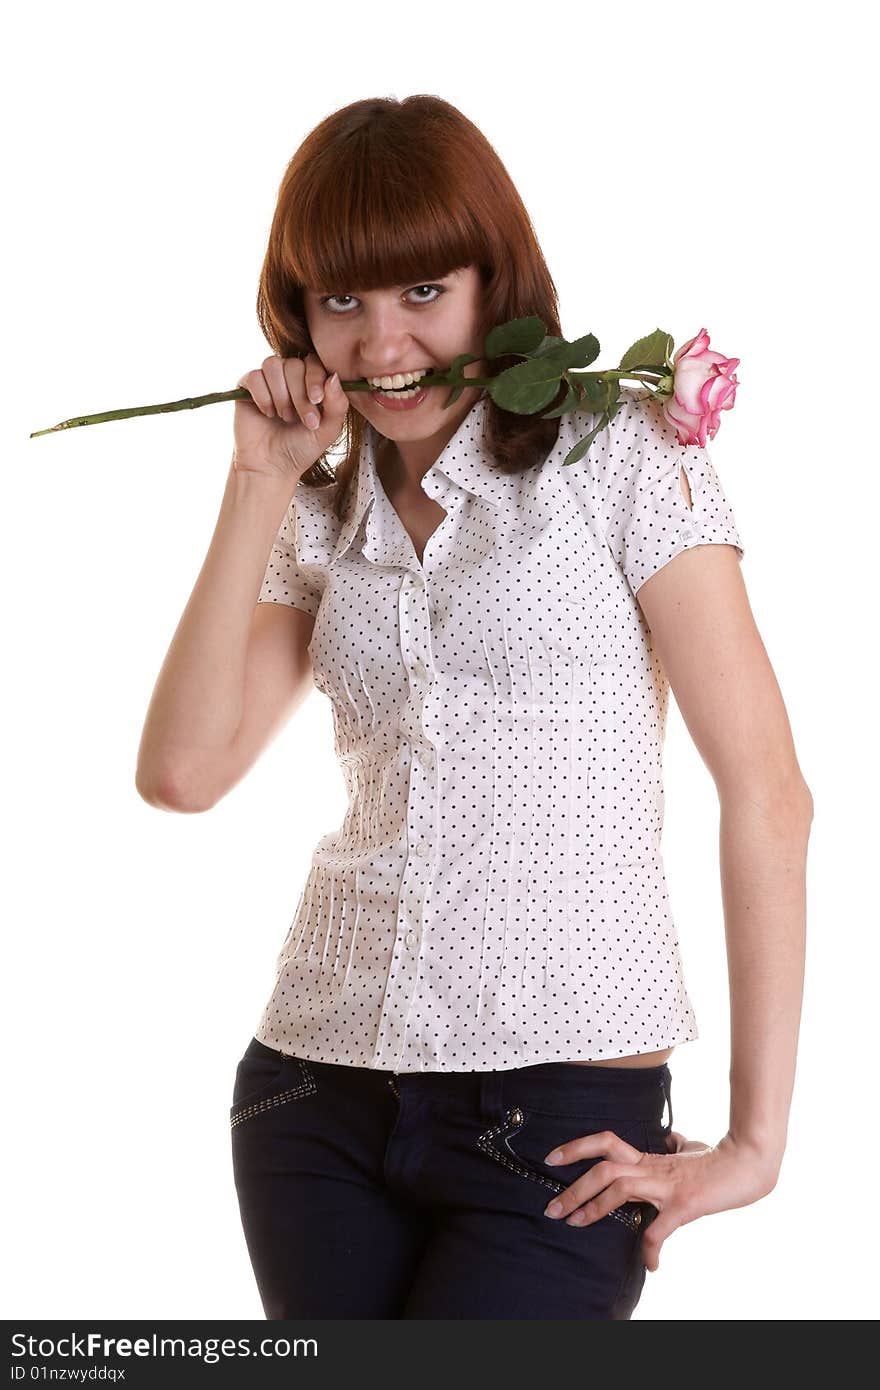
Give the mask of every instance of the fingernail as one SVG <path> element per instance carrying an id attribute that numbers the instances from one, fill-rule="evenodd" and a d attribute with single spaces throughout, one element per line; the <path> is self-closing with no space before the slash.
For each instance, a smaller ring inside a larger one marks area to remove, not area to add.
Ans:
<path id="1" fill-rule="evenodd" d="M 557 1164 L 561 1162 L 563 1158 L 563 1153 L 558 1149 L 553 1151 L 545 1157 L 544 1162 L 547 1164 Z"/>
<path id="2" fill-rule="evenodd" d="M 309 427 L 314 429 L 320 424 L 319 417 L 315 412 L 309 412 L 306 417 L 306 421 Z"/>
<path id="3" fill-rule="evenodd" d="M 320 387 L 315 386 L 310 389 L 309 397 L 312 402 L 317 404 L 321 401 L 323 393 Z"/>
<path id="4" fill-rule="evenodd" d="M 545 1215 L 552 1217 L 558 1216 L 562 1210 L 562 1203 L 558 1201 L 554 1201 L 549 1204 L 545 1210 Z"/>

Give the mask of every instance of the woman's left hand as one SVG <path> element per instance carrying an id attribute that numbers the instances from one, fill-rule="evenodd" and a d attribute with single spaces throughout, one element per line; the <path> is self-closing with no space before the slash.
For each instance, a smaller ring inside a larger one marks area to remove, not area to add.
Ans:
<path id="1" fill-rule="evenodd" d="M 627 1201 L 648 1202 L 659 1212 L 642 1233 L 640 1252 L 647 1269 L 654 1272 L 659 1268 L 659 1254 L 664 1241 L 674 1230 L 702 1216 L 750 1204 L 767 1195 L 775 1186 L 777 1171 L 754 1147 L 741 1144 L 728 1134 L 714 1147 L 672 1131 L 667 1138 L 668 1154 L 643 1153 L 611 1131 L 589 1135 L 558 1146 L 560 1165 L 599 1155 L 602 1159 L 549 1203 L 546 1213 L 575 1226 L 587 1226 Z M 562 1204 L 558 1212 L 549 1211 L 557 1203 Z"/>

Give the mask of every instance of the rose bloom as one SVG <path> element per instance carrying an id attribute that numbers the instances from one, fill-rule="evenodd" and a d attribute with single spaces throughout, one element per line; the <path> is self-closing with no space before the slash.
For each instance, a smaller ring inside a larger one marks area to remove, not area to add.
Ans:
<path id="1" fill-rule="evenodd" d="M 704 328 L 680 348 L 673 357 L 674 377 L 674 395 L 663 404 L 664 415 L 674 427 L 680 444 L 697 444 L 705 448 L 707 438 L 714 438 L 720 424 L 720 411 L 733 408 L 738 383 L 734 371 L 741 359 L 727 357 L 709 349 L 709 336 Z"/>

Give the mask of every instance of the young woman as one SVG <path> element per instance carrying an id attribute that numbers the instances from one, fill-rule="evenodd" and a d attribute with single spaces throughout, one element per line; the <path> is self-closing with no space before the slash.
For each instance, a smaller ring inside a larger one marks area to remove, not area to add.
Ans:
<path id="1" fill-rule="evenodd" d="M 707 450 L 681 446 L 650 391 L 627 384 L 619 412 L 577 465 L 562 460 L 597 420 L 584 411 L 549 419 L 501 412 L 484 387 L 419 389 L 418 374 L 473 353 L 465 373 L 479 382 L 511 363 L 479 360 L 489 327 L 531 313 L 560 334 L 554 288 L 523 205 L 493 148 L 455 108 L 431 96 L 360 101 L 319 124 L 291 161 L 281 188 L 260 283 L 258 314 L 274 354 L 239 380 L 253 398 L 235 404 L 233 459 L 212 544 L 158 679 L 141 742 L 137 787 L 152 805 L 184 811 L 207 810 L 240 781 L 316 683 L 332 702 L 336 747 L 350 799 L 341 827 L 319 839 L 277 967 L 276 985 L 236 1073 L 231 1114 L 234 1172 L 243 1225 L 266 1317 L 629 1319 L 666 1237 L 686 1221 L 756 1201 L 774 1188 L 783 1152 L 795 1066 L 803 965 L 805 860 L 812 809 L 778 687 L 751 614 L 738 562 L 744 548 Z M 663 814 L 662 745 L 670 686 L 719 791 L 723 901 L 730 972 L 732 1038 L 730 1128 L 714 1146 L 672 1131 L 669 1058 L 675 1045 L 698 1036 L 669 909 L 660 845 Z M 375 390 L 342 392 L 339 379 L 378 382 Z M 324 455 L 344 436 L 344 458 L 334 472 Z"/>

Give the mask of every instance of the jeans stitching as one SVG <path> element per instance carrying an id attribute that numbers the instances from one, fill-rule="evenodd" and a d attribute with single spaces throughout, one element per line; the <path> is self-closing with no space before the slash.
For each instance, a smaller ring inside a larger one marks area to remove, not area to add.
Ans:
<path id="1" fill-rule="evenodd" d="M 300 1096 L 315 1092 L 317 1088 L 316 1082 L 312 1073 L 304 1060 L 299 1059 L 299 1065 L 305 1078 L 300 1085 L 289 1089 L 278 1094 L 247 1105 L 239 1110 L 234 1108 L 230 1118 L 230 1124 L 233 1128 L 246 1120 L 263 1111 L 280 1105 Z"/>
<path id="2" fill-rule="evenodd" d="M 507 1154 L 500 1151 L 493 1142 L 497 1136 L 517 1132 L 525 1122 L 525 1114 L 519 1108 L 507 1111 L 505 1119 L 501 1124 L 490 1128 L 479 1135 L 477 1139 L 477 1145 L 482 1151 L 513 1172 L 530 1179 L 558 1194 L 571 1184 L 559 1183 L 516 1162 Z M 636 1231 L 640 1230 L 641 1216 L 638 1221 L 632 1215 L 614 1207 L 607 1215 L 612 1217 L 624 1224 L 631 1230 Z"/>

